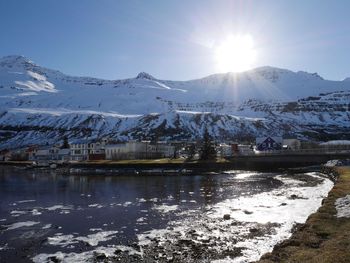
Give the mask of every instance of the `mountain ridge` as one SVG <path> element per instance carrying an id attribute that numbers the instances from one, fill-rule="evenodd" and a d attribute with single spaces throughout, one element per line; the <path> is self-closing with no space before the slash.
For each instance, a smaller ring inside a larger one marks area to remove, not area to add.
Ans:
<path id="1" fill-rule="evenodd" d="M 69 76 L 59 71 L 42 67 L 22 56 L 7 56 L 0 59 L 0 147 L 17 147 L 34 143 L 40 144 L 44 142 L 54 143 L 66 136 L 70 138 L 97 138 L 103 136 L 109 136 L 118 140 L 162 138 L 168 140 L 194 140 L 199 138 L 205 126 L 209 126 L 209 131 L 215 139 L 223 141 L 274 133 L 280 135 L 291 133 L 305 139 L 316 139 L 339 136 L 348 138 L 350 99 L 350 82 L 325 80 L 316 73 L 298 72 L 266 66 L 239 73 L 227 73 L 215 74 L 199 79 L 183 81 L 160 80 L 145 72 L 140 72 L 136 77 L 118 80 L 107 80 L 95 78 Z"/>
<path id="2" fill-rule="evenodd" d="M 0 66 L 4 66 L 5 63 L 12 66 L 15 65 L 25 64 L 37 67 L 43 69 L 55 72 L 58 72 L 67 76 L 79 78 L 90 78 L 99 80 L 112 81 L 126 80 L 131 79 L 138 78 L 142 78 L 142 77 L 154 79 L 155 80 L 170 81 L 172 80 L 160 79 L 155 77 L 151 74 L 147 72 L 143 71 L 139 72 L 135 77 L 129 77 L 118 79 L 105 79 L 97 77 L 81 76 L 74 76 L 70 74 L 65 73 L 60 70 L 56 70 L 43 67 L 37 64 L 32 60 L 25 56 L 13 54 L 14 55 L 9 55 L 0 57 Z M 230 75 L 238 75 L 253 72 L 271 71 L 288 72 L 296 74 L 305 74 L 318 77 L 319 78 L 325 80 L 324 78 L 317 73 L 312 73 L 304 71 L 293 71 L 288 69 L 277 67 L 269 66 L 261 66 L 250 69 L 245 71 L 239 72 L 227 72 L 211 74 L 207 76 L 202 77 L 188 80 L 176 80 L 182 82 L 192 81 L 204 79 L 213 77 L 217 76 Z M 339 80 L 327 80 L 330 81 L 341 81 Z M 343 80 L 350 79 L 346 78 Z"/>

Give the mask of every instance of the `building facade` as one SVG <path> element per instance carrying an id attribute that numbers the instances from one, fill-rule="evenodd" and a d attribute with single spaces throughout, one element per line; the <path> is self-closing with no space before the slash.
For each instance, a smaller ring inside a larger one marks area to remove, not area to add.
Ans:
<path id="1" fill-rule="evenodd" d="M 123 143 L 118 144 L 106 145 L 105 150 L 107 160 L 133 159 L 145 159 L 166 158 L 172 158 L 175 153 L 175 147 L 164 143 L 157 143 L 153 144 L 147 141 L 138 142 L 134 141 Z"/>
<path id="2" fill-rule="evenodd" d="M 282 137 L 272 137 L 269 136 L 265 137 L 260 137 L 256 138 L 256 149 L 259 151 L 266 151 L 281 150 L 283 141 Z"/>
<path id="3" fill-rule="evenodd" d="M 285 145 L 287 149 L 294 150 L 299 150 L 301 148 L 301 144 L 300 140 L 292 138 L 293 139 L 283 139 L 283 146 L 285 149 Z"/>
<path id="4" fill-rule="evenodd" d="M 84 161 L 92 159 L 94 160 L 99 159 L 104 159 L 105 157 L 105 149 L 107 141 L 106 139 L 101 139 L 103 140 L 86 141 L 88 140 L 73 141 L 75 142 L 70 143 L 70 150 L 71 160 L 74 161 Z"/>

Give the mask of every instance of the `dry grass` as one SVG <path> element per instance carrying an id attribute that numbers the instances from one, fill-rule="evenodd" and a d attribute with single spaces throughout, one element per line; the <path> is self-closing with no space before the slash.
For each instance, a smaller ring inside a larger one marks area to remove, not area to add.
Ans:
<path id="1" fill-rule="evenodd" d="M 337 182 L 317 212 L 311 215 L 303 226 L 293 234 L 291 238 L 276 246 L 273 252 L 265 255 L 257 262 L 264 263 L 278 262 L 295 263 L 350 263 L 350 218 L 339 218 L 335 217 L 336 211 L 334 203 L 337 198 L 343 197 L 350 193 L 350 168 L 339 168 L 340 176 Z"/>
<path id="2" fill-rule="evenodd" d="M 204 161 L 194 160 L 188 161 L 184 159 L 179 159 L 163 158 L 161 159 L 146 159 L 126 160 L 106 160 L 88 161 L 88 163 L 95 164 L 107 164 L 105 165 L 112 164 L 110 165 L 117 164 L 173 164 L 192 163 L 223 163 L 228 162 L 227 160 L 222 158 L 218 158 L 215 160 Z"/>
<path id="3" fill-rule="evenodd" d="M 154 164 L 177 163 L 183 163 L 186 161 L 183 159 L 177 159 L 163 158 L 161 159 L 147 159 L 127 160 L 102 160 L 92 161 L 88 161 L 88 163 L 99 164 L 107 164 L 105 165 L 112 164 Z"/>

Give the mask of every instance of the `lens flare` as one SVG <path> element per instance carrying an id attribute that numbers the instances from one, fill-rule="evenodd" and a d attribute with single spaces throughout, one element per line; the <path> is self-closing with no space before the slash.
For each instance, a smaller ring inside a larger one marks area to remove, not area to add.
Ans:
<path id="1" fill-rule="evenodd" d="M 222 72 L 237 72 L 244 71 L 250 69 L 255 61 L 256 56 L 256 52 L 254 48 L 253 38 L 249 35 L 243 35 L 241 36 L 230 36 L 223 42 L 215 48 L 215 54 L 217 65 L 218 70 Z"/>

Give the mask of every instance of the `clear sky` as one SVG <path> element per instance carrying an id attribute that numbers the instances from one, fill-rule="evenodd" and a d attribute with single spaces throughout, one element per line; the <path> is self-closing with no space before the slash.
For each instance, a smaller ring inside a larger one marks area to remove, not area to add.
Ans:
<path id="1" fill-rule="evenodd" d="M 115 0 L 0 0 L 0 56 L 16 54 L 23 55 L 40 65 L 61 71 L 67 74 L 112 79 L 134 77 L 139 71 L 145 71 L 161 79 L 184 80 L 202 77 L 222 71 L 216 65 L 216 48 L 230 36 L 243 35 L 251 36 L 256 54 L 254 61 L 250 66 L 255 67 L 266 65 L 290 69 L 294 71 L 302 70 L 310 72 L 318 72 L 323 78 L 338 80 L 350 76 L 350 1 L 294 0 L 287 1 L 279 0 L 239 0 L 235 1 L 217 0 L 146 0 L 142 1 L 130 0 L 121 1 Z"/>

